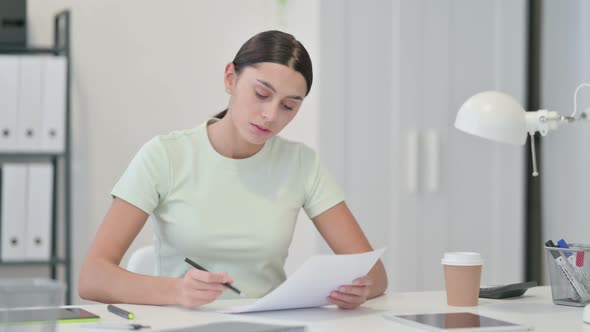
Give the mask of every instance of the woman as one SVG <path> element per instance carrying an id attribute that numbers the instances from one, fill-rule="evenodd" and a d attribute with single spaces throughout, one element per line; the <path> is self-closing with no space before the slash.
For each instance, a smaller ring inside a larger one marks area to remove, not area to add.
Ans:
<path id="1" fill-rule="evenodd" d="M 112 303 L 116 302 L 162 305 L 180 305 L 194 308 L 213 301 L 221 296 L 228 299 L 235 295 L 222 284 L 231 283 L 250 296 L 261 297 L 282 283 L 286 278 L 283 268 L 299 210 L 303 208 L 335 254 L 359 253 L 373 250 L 344 201 L 342 193 L 312 150 L 303 144 L 288 141 L 276 136 L 295 117 L 312 85 L 312 65 L 306 49 L 291 35 L 278 31 L 267 31 L 255 35 L 242 46 L 233 61 L 226 66 L 224 77 L 226 91 L 230 95 L 228 109 L 196 128 L 157 136 L 142 147 L 112 191 L 113 202 L 102 223 L 82 267 L 79 283 L 79 294 L 83 299 Z M 151 214 L 155 215 L 154 222 L 157 276 L 146 276 L 129 272 L 119 266 L 121 259 Z M 351 309 L 384 292 L 387 286 L 387 276 L 380 260 L 367 275 L 333 291 L 328 299 L 340 308 Z M 184 262 L 186 256 L 212 272 L 194 269 Z"/>

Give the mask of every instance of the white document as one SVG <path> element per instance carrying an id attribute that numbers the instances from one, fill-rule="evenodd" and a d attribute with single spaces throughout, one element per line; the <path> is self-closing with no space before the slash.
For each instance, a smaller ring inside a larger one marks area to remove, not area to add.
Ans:
<path id="1" fill-rule="evenodd" d="M 26 213 L 27 209 L 26 205 L 27 177 L 27 164 L 4 164 L 1 166 L 2 174 L 2 183 L 0 223 L 1 227 L 1 257 L 3 261 L 23 260 L 25 257 L 25 241 Z"/>
<path id="2" fill-rule="evenodd" d="M 18 71 L 19 61 L 17 56 L 5 55 L 0 55 L 0 152 L 12 151 L 16 150 L 16 146 L 17 142 L 16 137 L 17 115 L 17 104 Z"/>
<path id="3" fill-rule="evenodd" d="M 223 310 L 219 312 L 230 313 L 239 313 L 302 308 L 317 307 L 331 304 L 326 298 L 341 285 L 351 284 L 354 279 L 366 275 L 371 269 L 385 250 L 385 248 L 361 254 L 339 255 L 317 255 L 310 258 L 282 284 L 267 295 L 248 305 Z"/>
<path id="4" fill-rule="evenodd" d="M 27 221 L 25 235 L 25 255 L 27 260 L 47 260 L 50 258 L 51 238 L 51 226 L 53 207 L 52 201 L 53 195 L 53 164 L 47 163 L 31 163 L 28 167 L 28 195 Z"/>
<path id="5" fill-rule="evenodd" d="M 41 150 L 45 152 L 64 152 L 65 132 L 66 91 L 66 60 L 64 56 L 52 56 L 45 58 L 44 62 L 43 75 L 42 96 L 41 100 L 42 104 L 42 120 L 41 143 Z"/>
<path id="6" fill-rule="evenodd" d="M 44 57 L 40 56 L 21 56 L 19 62 L 18 108 L 17 113 L 17 139 L 18 149 L 25 152 L 40 151 L 41 135 L 41 98 L 42 90 L 41 85 L 43 61 Z"/>

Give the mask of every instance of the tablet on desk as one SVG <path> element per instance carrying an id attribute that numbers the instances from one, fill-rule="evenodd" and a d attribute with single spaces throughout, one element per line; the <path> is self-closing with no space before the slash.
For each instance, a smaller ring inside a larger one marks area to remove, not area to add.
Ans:
<path id="1" fill-rule="evenodd" d="M 525 326 L 480 315 L 466 312 L 459 312 L 457 313 L 433 313 L 425 314 L 403 315 L 385 314 L 384 317 L 397 322 L 421 328 L 427 331 L 441 331 L 464 332 L 472 331 L 475 332 L 510 331 L 528 331 L 533 329 Z"/>
<path id="2" fill-rule="evenodd" d="M 0 310 L 0 324 L 40 323 L 55 322 L 90 322 L 100 320 L 99 316 L 80 308 L 34 308 L 28 309 L 25 308 L 21 309 Z"/>

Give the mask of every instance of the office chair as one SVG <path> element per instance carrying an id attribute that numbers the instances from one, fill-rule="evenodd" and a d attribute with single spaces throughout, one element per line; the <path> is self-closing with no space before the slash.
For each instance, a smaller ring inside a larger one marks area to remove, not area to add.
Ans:
<path id="1" fill-rule="evenodd" d="M 154 246 L 150 245 L 151 246 L 145 246 L 138 249 L 132 253 L 126 267 L 128 271 L 140 274 L 149 275 L 155 275 L 155 257 Z"/>

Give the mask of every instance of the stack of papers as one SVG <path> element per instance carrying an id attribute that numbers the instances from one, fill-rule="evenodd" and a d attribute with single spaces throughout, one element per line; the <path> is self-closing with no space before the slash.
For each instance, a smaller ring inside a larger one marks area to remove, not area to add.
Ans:
<path id="1" fill-rule="evenodd" d="M 317 255 L 310 258 L 281 285 L 265 296 L 250 304 L 217 311 L 224 313 L 241 313 L 276 310 L 317 307 L 331 304 L 327 299 L 331 292 L 335 290 L 340 286 L 352 284 L 353 280 L 367 274 L 384 252 L 384 248 L 372 252 L 344 255 Z"/>

